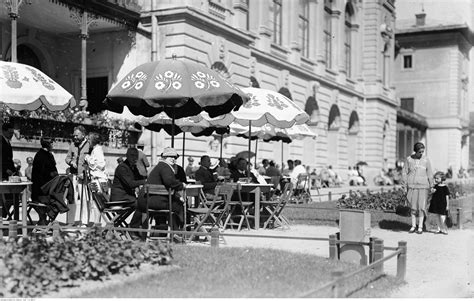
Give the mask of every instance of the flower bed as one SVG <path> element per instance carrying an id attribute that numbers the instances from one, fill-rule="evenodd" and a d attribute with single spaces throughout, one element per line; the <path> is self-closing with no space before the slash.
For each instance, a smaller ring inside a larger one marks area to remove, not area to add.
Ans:
<path id="1" fill-rule="evenodd" d="M 154 243 L 147 244 L 115 239 L 112 235 L 107 235 L 108 231 L 102 231 L 98 228 L 94 228 L 84 236 L 72 237 L 64 232 L 60 232 L 60 237 L 52 239 L 47 238 L 42 234 L 38 234 L 28 237 L 8 241 L 4 245 L 0 244 L 0 297 L 39 297 L 63 287 L 70 287 L 84 280 L 93 280 L 98 281 L 106 279 L 113 274 L 129 274 L 139 268 L 142 263 L 147 263 L 161 265 L 166 265 L 171 262 L 172 251 L 169 245 Z"/>

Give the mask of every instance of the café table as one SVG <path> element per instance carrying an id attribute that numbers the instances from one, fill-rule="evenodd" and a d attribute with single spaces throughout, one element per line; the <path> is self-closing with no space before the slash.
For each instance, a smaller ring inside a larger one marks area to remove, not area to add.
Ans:
<path id="1" fill-rule="evenodd" d="M 249 193 L 254 195 L 255 213 L 255 228 L 257 231 L 260 227 L 260 201 L 261 193 L 266 193 L 270 191 L 273 186 L 273 184 L 269 184 L 249 183 L 241 183 L 241 193 Z"/>
<path id="2" fill-rule="evenodd" d="M 185 191 L 184 189 L 186 203 L 188 207 L 190 205 L 189 198 L 194 198 L 194 207 L 196 207 L 199 205 L 201 197 L 204 195 L 203 190 L 202 192 L 203 185 L 199 184 L 188 184 L 187 183 Z"/>
<path id="3" fill-rule="evenodd" d="M 17 195 L 21 194 L 22 202 L 22 233 L 24 235 L 26 235 L 27 217 L 27 196 L 25 192 L 24 193 L 25 188 L 30 187 L 31 189 L 32 182 L 27 181 L 25 182 L 0 182 L 0 194 L 3 200 L 4 194 L 13 194 Z M 19 220 L 19 205 L 18 198 L 14 196 L 14 220 Z"/>

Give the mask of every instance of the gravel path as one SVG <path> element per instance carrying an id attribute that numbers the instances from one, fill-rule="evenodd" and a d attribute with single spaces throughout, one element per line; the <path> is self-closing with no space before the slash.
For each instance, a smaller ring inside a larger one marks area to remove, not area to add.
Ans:
<path id="1" fill-rule="evenodd" d="M 396 247 L 399 241 L 403 240 L 407 241 L 407 267 L 406 284 L 389 297 L 398 298 L 451 297 L 449 298 L 474 297 L 474 229 L 452 230 L 447 236 L 426 232 L 420 235 L 394 231 L 372 228 L 371 236 L 383 239 L 385 246 Z M 324 257 L 329 257 L 328 241 L 318 241 L 279 239 L 270 238 L 266 239 L 245 237 L 231 237 L 227 236 L 220 246 L 238 247 L 273 248 L 296 252 L 313 254 Z M 337 227 L 297 225 L 293 225 L 289 230 L 245 230 L 240 232 L 229 230 L 225 233 L 231 233 L 249 235 L 257 235 L 312 237 L 326 237 L 339 231 Z M 385 264 L 384 269 L 387 274 L 396 276 L 396 259 L 391 259 Z M 386 255 L 393 251 L 385 251 Z"/>

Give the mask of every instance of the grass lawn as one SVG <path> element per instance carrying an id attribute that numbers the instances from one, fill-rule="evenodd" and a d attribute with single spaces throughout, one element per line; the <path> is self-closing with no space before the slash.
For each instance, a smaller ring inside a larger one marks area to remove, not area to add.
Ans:
<path id="1" fill-rule="evenodd" d="M 339 218 L 339 209 L 336 201 L 321 202 L 306 204 L 289 204 L 284 208 L 283 213 L 293 224 L 321 225 L 338 226 Z M 407 231 L 411 228 L 411 218 L 399 216 L 394 213 L 379 211 L 370 211 L 371 219 L 371 227 L 378 227 L 382 229 L 387 229 Z"/>
<path id="2" fill-rule="evenodd" d="M 73 297 L 88 298 L 109 298 L 113 297 L 128 298 L 197 298 L 230 297 L 239 298 L 262 297 L 299 297 L 303 293 L 316 288 L 330 281 L 330 272 L 337 269 L 341 269 L 346 273 L 359 268 L 359 266 L 344 262 L 334 261 L 313 255 L 299 254 L 284 251 L 269 249 L 237 248 L 212 248 L 207 246 L 191 245 L 173 245 L 174 264 L 178 269 L 161 272 L 157 271 L 156 275 L 152 277 L 140 278 L 125 285 L 119 285 L 100 289 Z M 391 276 L 378 276 L 369 271 L 351 280 L 344 288 L 350 297 L 386 297 L 389 292 L 400 285 L 400 281 Z M 330 297 L 330 290 L 325 291 L 311 296 L 316 297 Z M 367 279 L 375 279 L 365 287 L 361 287 L 360 282 Z"/>

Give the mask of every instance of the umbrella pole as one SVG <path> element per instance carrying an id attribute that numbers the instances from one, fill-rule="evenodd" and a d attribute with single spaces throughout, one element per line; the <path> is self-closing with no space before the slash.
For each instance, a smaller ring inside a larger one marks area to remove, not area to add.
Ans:
<path id="1" fill-rule="evenodd" d="M 250 175 L 250 170 L 251 154 L 251 122 L 249 119 L 249 139 L 248 137 L 249 141 L 248 150 L 249 151 L 248 156 L 248 162 L 249 164 L 247 166 L 249 177 Z"/>
<path id="2" fill-rule="evenodd" d="M 283 141 L 281 141 L 281 164 L 282 162 L 281 167 L 281 172 L 283 173 L 284 168 L 283 166 L 284 162 L 284 158 L 283 153 L 284 149 L 283 145 Z"/>
<path id="3" fill-rule="evenodd" d="M 184 167 L 185 161 L 184 162 L 185 148 L 185 133 L 183 130 L 183 135 L 182 150 L 182 167 Z"/>
<path id="4" fill-rule="evenodd" d="M 255 169 L 257 166 L 257 158 L 258 144 L 258 140 L 259 140 L 257 137 L 255 147 L 255 152 L 254 165 Z"/>
<path id="5" fill-rule="evenodd" d="M 175 125 L 175 117 L 174 110 L 172 116 L 172 120 L 171 137 L 171 147 L 174 148 L 174 139 L 175 127 L 174 129 Z"/>
<path id="6" fill-rule="evenodd" d="M 222 160 L 223 148 L 223 134 L 221 134 L 220 137 L 220 161 Z"/>

